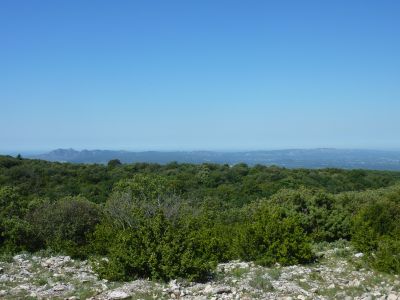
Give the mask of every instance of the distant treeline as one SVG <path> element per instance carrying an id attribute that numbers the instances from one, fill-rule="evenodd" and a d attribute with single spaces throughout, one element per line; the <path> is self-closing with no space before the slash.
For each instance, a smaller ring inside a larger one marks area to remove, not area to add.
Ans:
<path id="1" fill-rule="evenodd" d="M 140 163 L 123 165 L 117 160 L 110 161 L 108 165 L 94 165 L 59 163 L 0 156 L 0 252 L 7 253 L 48 249 L 82 258 L 91 258 L 94 266 L 102 277 L 117 280 L 126 280 L 139 277 L 148 277 L 165 280 L 182 277 L 194 280 L 204 280 L 211 276 L 216 263 L 235 259 L 250 260 L 263 265 L 269 265 L 277 262 L 285 265 L 311 262 L 316 259 L 311 247 L 312 243 L 345 239 L 351 240 L 356 248 L 366 254 L 365 259 L 374 268 L 387 272 L 400 273 L 400 172 L 329 169 L 289 169 L 262 166 L 203 164 L 199 165 L 171 163 L 166 165 Z"/>
<path id="2" fill-rule="evenodd" d="M 98 163 L 105 164 L 112 159 L 118 159 L 124 163 L 130 163 L 143 162 L 165 164 L 174 161 L 181 163 L 192 163 L 197 164 L 208 163 L 227 164 L 234 165 L 242 162 L 252 166 L 257 164 L 266 165 L 276 165 L 291 168 L 325 168 L 330 167 L 350 169 L 393 170 L 400 171 L 400 151 L 356 149 L 336 149 L 318 148 L 316 149 L 297 149 L 275 150 L 245 151 L 149 151 L 136 152 L 105 150 L 87 150 L 77 151 L 73 149 L 57 149 L 44 154 L 34 155 L 29 158 L 60 162 L 83 163 Z"/>

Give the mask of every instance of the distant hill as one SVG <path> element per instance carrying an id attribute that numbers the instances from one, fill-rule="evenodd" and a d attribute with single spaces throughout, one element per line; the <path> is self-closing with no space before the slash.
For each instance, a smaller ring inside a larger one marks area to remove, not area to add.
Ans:
<path id="1" fill-rule="evenodd" d="M 327 149 L 323 148 L 321 149 L 301 149 L 258 151 L 224 152 L 208 151 L 148 151 L 138 152 L 103 150 L 85 150 L 79 151 L 72 149 L 59 149 L 43 154 L 30 156 L 30 158 L 34 158 L 52 161 L 80 163 L 99 163 L 104 164 L 113 159 L 118 159 L 124 163 L 143 162 L 164 164 L 175 161 L 182 163 L 211 163 L 230 164 L 245 163 L 249 165 L 263 164 L 264 165 L 276 165 L 289 168 L 322 168 L 331 167 L 351 169 L 400 170 L 400 151 L 364 150 Z"/>

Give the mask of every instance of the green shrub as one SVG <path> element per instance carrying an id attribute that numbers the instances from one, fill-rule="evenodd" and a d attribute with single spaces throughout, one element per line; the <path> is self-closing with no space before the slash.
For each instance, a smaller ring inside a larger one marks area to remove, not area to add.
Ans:
<path id="1" fill-rule="evenodd" d="M 190 280 L 203 280 L 207 278 L 214 267 L 216 263 L 202 251 L 202 244 L 196 233 L 183 224 L 174 223 L 166 219 L 162 211 L 159 211 L 153 218 L 144 218 L 138 215 L 141 220 L 135 229 L 132 228 L 116 230 L 114 236 L 110 237 L 113 242 L 107 243 L 109 246 L 107 253 L 108 260 L 99 260 L 96 269 L 100 275 L 106 278 L 114 280 L 130 280 L 138 278 L 148 278 L 166 280 L 174 278 L 186 278 Z M 95 233 L 95 236 L 99 237 L 100 233 Z"/>
<path id="2" fill-rule="evenodd" d="M 301 226 L 312 239 L 317 242 L 326 241 L 334 241 L 340 239 L 345 239 L 350 237 L 350 223 L 351 217 L 350 213 L 338 205 L 335 198 L 330 194 L 320 191 L 316 191 L 302 188 L 297 190 L 284 189 L 272 196 L 270 201 L 273 205 L 277 205 L 283 207 L 288 215 L 291 215 L 298 220 Z"/>
<path id="3" fill-rule="evenodd" d="M 24 220 L 24 216 L 28 209 L 29 203 L 22 200 L 17 188 L 5 186 L 0 188 L 0 250 L 3 252 L 7 252 L 11 253 L 20 251 L 35 250 L 37 246 L 36 244 L 36 240 L 30 238 L 31 229 L 29 223 Z"/>
<path id="4" fill-rule="evenodd" d="M 100 275 L 106 278 L 114 280 L 129 280 L 137 278 L 147 278 L 166 280 L 180 277 L 192 280 L 205 280 L 216 263 L 216 258 L 211 255 L 210 243 L 213 247 L 213 240 L 208 240 L 209 235 L 205 230 L 202 235 L 198 225 L 191 213 L 187 213 L 183 200 L 173 194 L 167 181 L 159 176 L 137 175 L 132 179 L 119 182 L 113 189 L 113 193 L 106 203 L 105 208 L 106 214 L 102 224 L 98 226 L 94 232 L 92 245 L 98 254 L 107 256 L 108 260 L 101 260 L 94 264 Z"/>
<path id="5" fill-rule="evenodd" d="M 32 229 L 30 225 L 26 220 L 16 217 L 12 217 L 6 219 L 1 222 L 2 234 L 3 242 L 2 240 L 1 251 L 3 252 L 10 253 L 14 253 L 24 251 L 35 251 L 39 249 L 41 244 L 39 240 L 34 237 Z"/>
<path id="6" fill-rule="evenodd" d="M 372 266 L 381 271 L 391 273 L 400 274 L 400 242 L 399 238 L 396 238 L 384 236 L 379 240 L 379 244 L 377 249 L 373 256 L 371 255 L 370 259 Z"/>
<path id="7" fill-rule="evenodd" d="M 94 230 L 96 225 L 100 220 L 100 212 L 96 205 L 81 197 L 68 197 L 53 203 L 47 202 L 34 209 L 27 217 L 36 238 L 42 241 L 44 248 L 50 247 L 55 251 L 62 251 L 72 256 L 81 257 L 86 257 L 88 249 L 88 237 Z"/>
<path id="8" fill-rule="evenodd" d="M 372 266 L 381 271 L 400 274 L 400 268 L 400 203 L 399 198 L 393 198 L 391 195 L 390 197 L 376 201 L 367 205 L 354 217 L 352 242 L 356 248 L 366 254 L 366 258 Z"/>
<path id="9" fill-rule="evenodd" d="M 123 228 L 133 228 L 138 226 L 135 213 L 144 214 L 145 217 L 151 217 L 155 215 L 159 209 L 164 210 L 167 214 L 167 210 L 172 208 L 174 203 L 180 203 L 175 198 L 171 187 L 166 179 L 160 176 L 152 175 L 137 174 L 132 179 L 122 180 L 115 184 L 112 193 L 106 202 L 105 207 L 105 212 L 114 225 Z"/>
<path id="10" fill-rule="evenodd" d="M 270 207 L 267 203 L 263 203 L 254 216 L 254 220 L 244 228 L 239 241 L 239 246 L 241 258 L 247 260 L 253 260 L 262 265 L 270 265 L 277 262 L 284 265 L 288 265 L 300 263 L 306 263 L 312 261 L 313 255 L 309 239 L 299 224 L 298 220 L 291 216 L 287 216 L 282 208 L 276 207 Z"/>
<path id="11" fill-rule="evenodd" d="M 369 253 L 377 250 L 381 236 L 392 236 L 400 232 L 400 205 L 391 201 L 385 200 L 381 200 L 367 205 L 354 217 L 352 231 L 353 229 L 352 242 L 358 250 Z"/>

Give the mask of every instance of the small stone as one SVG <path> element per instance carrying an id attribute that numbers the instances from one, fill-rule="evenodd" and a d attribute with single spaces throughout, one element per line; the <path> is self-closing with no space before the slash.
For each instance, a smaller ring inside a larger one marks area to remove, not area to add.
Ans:
<path id="1" fill-rule="evenodd" d="M 387 300 L 397 300 L 400 298 L 395 294 L 392 293 L 387 296 Z"/>
<path id="2" fill-rule="evenodd" d="M 220 294 L 231 293 L 232 291 L 230 287 L 226 286 L 220 286 L 222 287 L 217 287 L 214 291 L 215 294 Z"/>
<path id="3" fill-rule="evenodd" d="M 130 297 L 126 292 L 122 291 L 113 291 L 108 294 L 109 299 L 126 299 Z"/>
<path id="4" fill-rule="evenodd" d="M 360 281 L 356 279 L 355 279 L 349 283 L 349 286 L 356 287 L 360 286 Z"/>
<path id="5" fill-rule="evenodd" d="M 204 287 L 204 292 L 207 293 L 207 294 L 212 292 L 213 290 L 212 286 L 210 285 L 212 284 L 207 284 L 205 288 Z"/>
<path id="6" fill-rule="evenodd" d="M 54 292 L 55 291 L 61 291 L 65 290 L 65 286 L 64 286 L 60 284 L 59 284 L 53 287 Z"/>
<path id="7" fill-rule="evenodd" d="M 32 274 L 30 272 L 25 269 L 23 269 L 20 273 L 21 276 L 29 276 Z"/>
<path id="8" fill-rule="evenodd" d="M 335 287 L 335 283 L 334 285 L 333 283 L 329 285 L 328 288 L 329 289 L 334 289 Z"/>
<path id="9" fill-rule="evenodd" d="M 353 257 L 360 258 L 364 256 L 364 254 L 360 252 L 361 253 L 357 253 L 353 255 L 355 256 Z"/>
<path id="10" fill-rule="evenodd" d="M 46 260 L 46 261 L 41 262 L 41 266 L 44 267 L 49 268 L 51 266 L 52 262 L 50 260 Z"/>
<path id="11" fill-rule="evenodd" d="M 30 286 L 25 284 L 21 284 L 23 285 L 19 285 L 19 288 L 23 290 L 29 290 L 30 288 Z"/>

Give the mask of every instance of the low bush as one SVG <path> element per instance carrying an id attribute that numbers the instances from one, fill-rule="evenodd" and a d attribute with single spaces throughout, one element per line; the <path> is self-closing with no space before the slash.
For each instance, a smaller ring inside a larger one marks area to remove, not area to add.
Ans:
<path id="1" fill-rule="evenodd" d="M 208 244 L 203 236 L 196 227 L 191 214 L 187 214 L 182 200 L 172 194 L 168 182 L 158 176 L 138 175 L 132 179 L 119 182 L 114 188 L 114 192 L 105 204 L 105 210 L 106 214 L 102 224 L 98 226 L 93 236 L 93 246 L 99 254 L 107 255 L 108 260 L 98 260 L 96 268 L 101 276 L 114 280 L 128 280 L 145 277 L 164 280 L 181 277 L 193 280 L 203 280 L 207 278 L 217 262 L 207 249 Z"/>
<path id="2" fill-rule="evenodd" d="M 30 224 L 23 219 L 28 209 L 29 205 L 28 201 L 20 201 L 20 196 L 16 188 L 6 186 L 0 188 L 0 248 L 1 252 L 7 252 L 11 253 L 20 251 L 35 250 L 35 241 L 30 238 L 31 231 Z"/>
<path id="3" fill-rule="evenodd" d="M 389 273 L 400 274 L 400 244 L 399 235 L 397 238 L 389 237 L 385 236 L 380 239 L 378 247 L 375 253 L 370 256 L 370 260 L 373 267 L 378 270 Z"/>
<path id="4" fill-rule="evenodd" d="M 102 277 L 114 280 L 130 280 L 138 278 L 148 278 L 166 280 L 174 278 L 185 278 L 198 281 L 205 280 L 216 265 L 216 261 L 209 257 L 203 251 L 202 241 L 197 234 L 188 227 L 178 222 L 174 223 L 166 219 L 162 211 L 159 211 L 153 218 L 143 218 L 143 216 L 136 216 L 141 220 L 136 228 L 129 228 L 116 230 L 114 236 L 108 236 L 112 241 L 105 244 L 109 245 L 107 251 L 107 260 L 98 260 L 96 268 Z M 96 232 L 94 236 L 101 236 L 100 232 Z"/>
<path id="5" fill-rule="evenodd" d="M 243 229 L 239 240 L 239 249 L 241 258 L 250 261 L 255 261 L 262 265 L 271 265 L 275 263 L 279 263 L 283 265 L 287 265 L 301 263 L 307 263 L 313 261 L 313 253 L 311 247 L 310 240 L 295 217 L 287 216 L 282 208 L 270 206 L 267 202 L 260 205 L 254 216 L 254 220 Z"/>
<path id="6" fill-rule="evenodd" d="M 67 197 L 53 203 L 49 202 L 43 203 L 28 214 L 27 219 L 31 227 L 34 234 L 33 238 L 40 240 L 43 244 L 43 248 L 50 248 L 56 251 L 64 252 L 75 257 L 87 257 L 88 253 L 88 236 L 94 231 L 95 227 L 100 221 L 100 212 L 96 204 L 90 202 L 84 198 L 80 197 Z"/>
<path id="7" fill-rule="evenodd" d="M 366 258 L 372 266 L 381 271 L 400 274 L 400 268 L 400 203 L 399 198 L 391 196 L 368 204 L 354 217 L 353 224 L 353 231 L 352 242 L 356 248 L 366 254 Z"/>
<path id="8" fill-rule="evenodd" d="M 350 226 L 351 214 L 340 206 L 333 195 L 320 191 L 301 188 L 297 190 L 284 189 L 275 194 L 269 201 L 274 205 L 284 208 L 287 214 L 297 219 L 303 229 L 309 234 L 313 241 L 318 242 L 327 241 L 331 242 L 340 239 L 346 239 L 350 237 Z"/>

